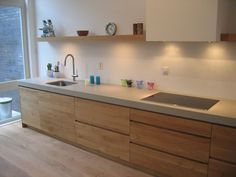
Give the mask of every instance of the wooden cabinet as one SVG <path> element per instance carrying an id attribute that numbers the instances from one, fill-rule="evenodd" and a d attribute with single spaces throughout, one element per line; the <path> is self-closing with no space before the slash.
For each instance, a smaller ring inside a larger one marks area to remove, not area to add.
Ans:
<path id="1" fill-rule="evenodd" d="M 74 109 L 74 97 L 71 97 L 52 93 L 39 91 L 40 98 L 39 99 L 40 122 L 41 128 L 42 130 L 47 132 L 53 135 L 63 138 L 67 140 L 74 141 L 75 135 L 75 128 L 74 121 L 75 123 Z"/>
<path id="2" fill-rule="evenodd" d="M 30 125 L 35 128 L 40 129 L 40 117 L 38 107 L 39 109 L 39 92 L 35 90 L 24 88 L 20 88 L 20 97 L 21 97 L 20 101 L 21 107 L 21 111 L 22 123 Z"/>
<path id="3" fill-rule="evenodd" d="M 234 128 L 227 127 L 225 126 L 213 125 L 212 134 L 210 155 L 211 157 L 209 165 L 209 177 L 235 177 L 236 175 L 236 138 L 235 140 L 236 134 L 236 129 Z"/>
<path id="4" fill-rule="evenodd" d="M 185 134 L 172 131 L 156 127 L 145 125 L 141 123 L 131 122 L 131 126 L 130 129 L 131 133 L 130 138 L 132 142 L 146 146 L 152 148 L 165 152 L 173 154 L 190 159 L 196 160 L 198 161 L 207 163 L 209 158 L 210 139 Z"/>
<path id="5" fill-rule="evenodd" d="M 92 126 L 78 122 L 76 124 L 76 137 L 77 143 L 86 147 L 91 148 L 95 150 L 111 156 L 114 157 L 124 160 L 128 161 L 129 159 L 129 136 L 124 135 L 106 130 Z"/>
<path id="6" fill-rule="evenodd" d="M 193 177 L 207 177 L 208 171 L 208 166 L 210 150 L 210 142 L 212 125 L 208 123 L 186 119 L 178 117 L 145 111 L 134 109 L 130 109 L 130 121 L 131 119 L 130 128 L 130 162 L 142 168 L 144 168 L 158 176 L 167 177 L 180 177 L 184 176 Z"/>
<path id="7" fill-rule="evenodd" d="M 78 98 L 22 87 L 20 87 L 22 122 L 25 124 L 43 131 L 49 134 L 80 145 L 96 152 L 104 154 L 117 159 L 123 160 L 132 164 L 139 168 L 144 169 L 158 176 L 169 177 L 179 177 L 183 176 L 192 177 L 236 177 L 236 129 L 230 127 L 215 125 L 208 123 L 186 119 L 178 117 L 145 111 Z"/>
<path id="8" fill-rule="evenodd" d="M 211 159 L 209 163 L 208 177 L 235 177 L 236 175 L 236 164 L 232 164 L 221 161 L 216 160 L 212 159 Z"/>
<path id="9" fill-rule="evenodd" d="M 78 120 L 82 122 L 97 126 L 114 131 L 126 134 L 128 135 L 129 133 L 129 108 L 99 102 L 82 99 L 76 98 L 76 106 L 75 110 L 76 114 L 76 120 Z"/>
<path id="10" fill-rule="evenodd" d="M 148 148 L 144 147 L 134 144 L 130 143 L 130 162 L 137 165 L 141 167 L 145 167 L 148 170 L 152 170 L 152 173 L 156 174 L 157 176 L 168 177 L 184 177 L 182 176 L 189 177 L 206 177 L 207 175 L 207 164 L 200 163 L 182 158 L 165 153 Z"/>
<path id="11" fill-rule="evenodd" d="M 216 41 L 220 40 L 220 33 L 227 32 L 231 30 L 231 23 L 235 23 L 235 20 L 230 16 L 234 14 L 229 12 L 233 11 L 230 6 L 233 6 L 233 0 L 180 0 L 176 1 L 172 0 L 146 0 L 146 40 L 149 41 Z"/>
<path id="12" fill-rule="evenodd" d="M 210 154 L 212 158 L 218 159 L 234 163 L 236 163 L 236 129 L 234 128 L 227 127 L 223 126 L 213 125 L 212 135 L 211 146 L 211 150 Z"/>
<path id="13" fill-rule="evenodd" d="M 22 122 L 28 125 L 33 127 L 44 131 L 52 135 L 57 136 L 70 141 L 74 141 L 75 137 L 75 127 L 74 120 L 75 122 L 74 107 L 74 97 L 71 97 L 52 93 L 20 87 L 21 100 Z"/>
<path id="14" fill-rule="evenodd" d="M 144 111 L 135 109 L 131 109 L 130 112 L 130 119 L 136 122 L 138 122 L 155 126 L 167 129 L 185 133 L 190 134 L 206 137 L 210 138 L 211 134 L 211 125 L 212 124 L 203 122 L 186 119 L 181 118 L 179 117 L 162 114 Z"/>

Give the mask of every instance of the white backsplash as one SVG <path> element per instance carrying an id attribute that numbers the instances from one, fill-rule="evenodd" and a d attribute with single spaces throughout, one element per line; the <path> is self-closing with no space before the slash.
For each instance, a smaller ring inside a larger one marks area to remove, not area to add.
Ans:
<path id="1" fill-rule="evenodd" d="M 81 44 L 73 43 L 62 44 L 56 43 L 53 44 L 41 43 L 38 46 L 40 74 L 41 76 L 45 75 L 46 66 L 48 62 L 64 61 L 64 57 L 69 53 L 74 54 L 79 75 L 79 79 L 87 79 L 91 74 L 96 75 L 100 75 L 103 83 L 107 83 L 120 84 L 120 79 L 124 78 L 136 80 L 155 81 L 160 89 L 169 91 L 210 97 L 236 100 L 236 44 L 232 43 L 168 43 L 152 42 L 148 43 L 142 42 L 133 43 L 99 42 L 85 42 Z M 68 64 L 66 69 L 66 76 L 71 77 L 72 71 L 72 64 L 68 59 Z M 169 76 L 162 75 L 163 67 L 169 67 Z M 99 63 L 103 62 L 103 70 L 99 70 Z"/>

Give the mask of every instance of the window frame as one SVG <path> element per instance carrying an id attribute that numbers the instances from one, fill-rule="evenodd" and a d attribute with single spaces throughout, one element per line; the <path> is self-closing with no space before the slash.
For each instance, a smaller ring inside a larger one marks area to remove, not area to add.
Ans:
<path id="1" fill-rule="evenodd" d="M 24 67 L 24 72 L 25 78 L 30 78 L 30 70 L 29 55 L 28 42 L 27 31 L 26 8 L 26 4 L 25 0 L 1 0 L 0 2 L 0 6 L 6 6 L 19 7 L 21 10 L 21 19 L 22 39 L 22 47 Z M 17 88 L 17 80 L 11 80 L 13 81 L 1 82 L 0 83 L 0 90 L 15 89 Z"/>

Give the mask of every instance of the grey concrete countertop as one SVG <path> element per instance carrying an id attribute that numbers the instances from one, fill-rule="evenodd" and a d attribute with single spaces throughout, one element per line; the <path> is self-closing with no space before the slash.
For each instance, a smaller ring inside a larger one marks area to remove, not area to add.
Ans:
<path id="1" fill-rule="evenodd" d="M 132 88 L 128 88 L 115 85 L 106 84 L 98 85 L 86 85 L 84 81 L 77 81 L 77 84 L 69 85 L 71 86 L 60 87 L 47 84 L 49 82 L 60 80 L 65 80 L 62 79 L 36 78 L 32 79 L 22 80 L 18 82 L 18 85 L 21 86 L 40 90 L 52 92 L 65 95 L 98 101 L 108 103 L 129 107 L 149 111 L 166 114 L 177 116 L 190 119 L 197 120 L 236 127 L 236 101 L 225 100 L 221 100 L 215 105 L 208 110 L 202 110 L 170 105 L 140 100 L 143 98 L 151 95 L 160 91 L 156 90 L 152 90 Z"/>

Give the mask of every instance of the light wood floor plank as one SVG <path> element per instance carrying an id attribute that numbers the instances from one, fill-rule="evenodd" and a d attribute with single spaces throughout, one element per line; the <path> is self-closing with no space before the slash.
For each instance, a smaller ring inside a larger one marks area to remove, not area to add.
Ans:
<path id="1" fill-rule="evenodd" d="M 15 171 L 18 175 L 23 174 L 24 177 L 95 177 L 151 177 L 151 176 L 134 169 L 125 166 L 101 157 L 68 144 L 62 142 L 55 139 L 39 133 L 27 128 L 21 128 L 21 123 L 17 123 L 9 125 L 0 128 L 0 154 L 1 166 L 7 169 L 0 169 L 0 175 L 1 177 L 7 174 L 7 170 L 11 173 Z M 13 165 L 8 168 L 9 164 Z"/>

